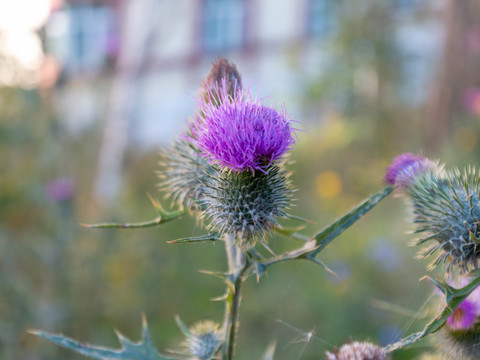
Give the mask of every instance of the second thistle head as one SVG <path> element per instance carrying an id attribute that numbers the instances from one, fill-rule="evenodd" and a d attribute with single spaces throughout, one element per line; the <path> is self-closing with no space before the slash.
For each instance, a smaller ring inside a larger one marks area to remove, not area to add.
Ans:
<path id="1" fill-rule="evenodd" d="M 417 178 L 423 175 L 424 173 L 434 171 L 438 168 L 438 164 L 424 157 L 410 153 L 403 153 L 394 158 L 391 164 L 388 168 L 384 178 L 386 183 L 402 188 L 407 188 L 411 186 Z"/>
<path id="2" fill-rule="evenodd" d="M 287 173 L 283 170 L 284 154 L 295 145 L 295 130 L 291 125 L 292 121 L 284 111 L 278 111 L 271 107 L 252 97 L 249 91 L 245 91 L 240 88 L 241 84 L 231 84 L 231 79 L 223 78 L 215 82 L 207 82 L 201 95 L 197 100 L 197 113 L 185 138 L 199 150 L 198 156 L 203 157 L 208 164 L 204 169 L 207 176 L 202 199 L 203 217 L 210 219 L 210 230 L 222 233 L 234 233 L 244 240 L 254 238 L 259 234 L 261 239 L 276 223 L 275 217 L 284 215 L 283 209 L 288 206 L 289 195 L 291 191 Z"/>
<path id="3" fill-rule="evenodd" d="M 446 263 L 448 272 L 457 266 L 463 273 L 478 267 L 480 256 L 480 176 L 475 170 L 470 168 L 463 171 L 453 170 L 444 171 L 443 167 L 432 161 L 412 154 L 403 154 L 393 160 L 392 165 L 388 168 L 385 179 L 389 182 L 404 190 L 411 200 L 414 216 L 415 232 L 423 235 L 416 245 L 428 243 L 433 244 L 422 252 L 423 256 L 438 254 L 432 266 L 442 263 Z"/>

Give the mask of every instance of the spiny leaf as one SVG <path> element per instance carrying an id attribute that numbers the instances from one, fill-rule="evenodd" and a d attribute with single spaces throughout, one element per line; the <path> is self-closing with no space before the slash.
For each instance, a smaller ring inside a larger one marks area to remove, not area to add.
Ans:
<path id="1" fill-rule="evenodd" d="M 314 255 L 321 251 L 334 239 L 346 230 L 387 196 L 394 190 L 394 186 L 390 186 L 382 190 L 371 196 L 344 216 L 337 220 L 332 224 L 316 235 L 314 236 L 318 246 L 313 252 Z"/>
<path id="2" fill-rule="evenodd" d="M 195 243 L 209 241 L 215 241 L 220 240 L 220 239 L 217 234 L 208 234 L 202 236 L 194 237 L 182 238 L 170 241 L 168 241 L 169 244 L 180 243 Z"/>
<path id="3" fill-rule="evenodd" d="M 384 348 L 387 353 L 406 347 L 439 330 L 444 326 L 447 320 L 462 303 L 480 284 L 480 275 L 471 281 L 468 285 L 458 289 L 453 288 L 441 280 L 433 279 L 430 280 L 446 294 L 446 305 L 440 314 L 436 318 L 426 325 L 423 331 L 412 334 L 399 341 Z"/>
<path id="4" fill-rule="evenodd" d="M 164 209 L 158 200 L 152 197 L 147 192 L 147 195 L 152 203 L 157 212 L 159 216 L 152 220 L 143 222 L 133 223 L 126 223 L 122 224 L 118 223 L 110 223 L 88 224 L 81 224 L 82 226 L 90 228 L 112 228 L 133 229 L 144 228 L 156 226 L 176 219 L 185 214 L 185 210 L 178 210 L 169 212 Z"/>
<path id="5" fill-rule="evenodd" d="M 314 238 L 308 238 L 304 245 L 300 248 L 293 250 L 265 259 L 249 250 L 252 262 L 255 267 L 255 271 L 258 279 L 268 267 L 274 264 L 286 261 L 302 259 L 312 261 L 324 267 L 327 271 L 332 272 L 321 262 L 316 260 L 315 256 L 329 244 L 332 240 L 338 236 L 349 227 L 370 210 L 393 191 L 395 187 L 391 186 L 371 196 L 344 216 L 336 221 L 321 232 L 317 234 Z"/>
<path id="6" fill-rule="evenodd" d="M 150 336 L 145 317 L 142 326 L 142 339 L 138 342 L 132 342 L 117 331 L 117 335 L 122 348 L 118 349 L 113 349 L 105 347 L 91 345 L 78 342 L 62 335 L 48 333 L 41 331 L 31 331 L 32 334 L 39 336 L 66 348 L 74 351 L 82 355 L 96 359 L 105 360 L 174 360 L 160 354 L 156 349 Z"/>

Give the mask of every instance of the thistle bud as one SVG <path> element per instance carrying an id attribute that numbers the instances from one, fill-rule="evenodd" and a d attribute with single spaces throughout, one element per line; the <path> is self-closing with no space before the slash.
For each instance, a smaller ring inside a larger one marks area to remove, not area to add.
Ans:
<path id="1" fill-rule="evenodd" d="M 339 350 L 334 353 L 326 352 L 326 360 L 385 360 L 389 359 L 384 350 L 376 345 L 366 342 L 354 342 L 349 344 L 344 344 Z"/>
<path id="2" fill-rule="evenodd" d="M 209 74 L 205 80 L 202 84 L 202 91 L 205 97 L 212 94 L 209 90 L 223 85 L 226 92 L 232 97 L 238 92 L 242 90 L 242 84 L 241 77 L 235 65 L 227 60 L 223 58 L 219 58 L 216 62 L 213 63 L 212 68 Z"/>
<path id="3" fill-rule="evenodd" d="M 195 358 L 193 359 L 204 360 L 211 360 L 222 344 L 222 331 L 219 330 L 219 325 L 212 321 L 206 320 L 193 325 L 190 329 L 184 331 L 186 338 L 184 345 L 189 354 Z"/>

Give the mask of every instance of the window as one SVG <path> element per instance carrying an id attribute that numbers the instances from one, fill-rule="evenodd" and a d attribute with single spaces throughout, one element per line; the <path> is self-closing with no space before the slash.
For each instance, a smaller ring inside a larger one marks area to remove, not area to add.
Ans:
<path id="1" fill-rule="evenodd" d="M 100 71 L 104 66 L 108 58 L 114 56 L 118 42 L 116 31 L 115 33 L 113 10 L 106 6 L 76 6 L 54 12 L 46 26 L 47 51 L 57 57 L 66 71 L 72 73 L 85 71 L 92 72 Z"/>
<path id="2" fill-rule="evenodd" d="M 242 46 L 244 41 L 245 4 L 245 0 L 204 0 L 202 31 L 202 37 L 201 41 L 203 49 L 208 52 L 216 52 L 227 49 L 238 48 Z"/>
<path id="3" fill-rule="evenodd" d="M 394 4 L 397 9 L 402 10 L 411 10 L 418 6 L 418 1 L 416 0 L 394 0 Z"/>
<path id="4" fill-rule="evenodd" d="M 324 36 L 331 32 L 335 26 L 335 13 L 334 4 L 335 0 L 309 0 L 308 25 L 308 33 L 313 36 Z"/>

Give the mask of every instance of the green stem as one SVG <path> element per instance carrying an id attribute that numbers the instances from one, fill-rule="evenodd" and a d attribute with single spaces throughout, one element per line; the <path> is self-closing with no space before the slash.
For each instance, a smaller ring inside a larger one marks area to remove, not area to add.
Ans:
<path id="1" fill-rule="evenodd" d="M 244 251 L 235 244 L 235 234 L 227 234 L 225 237 L 225 243 L 228 265 L 229 281 L 227 282 L 227 286 L 224 327 L 225 335 L 222 356 L 222 360 L 232 360 L 235 346 L 235 340 L 238 321 L 238 316 L 241 298 L 241 286 L 243 281 L 243 277 L 248 267 L 246 260 Z"/>

